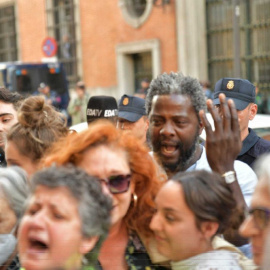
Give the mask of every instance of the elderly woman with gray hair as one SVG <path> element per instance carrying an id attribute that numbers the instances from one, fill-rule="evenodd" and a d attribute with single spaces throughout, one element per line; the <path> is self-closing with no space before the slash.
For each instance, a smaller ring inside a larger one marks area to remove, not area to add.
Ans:
<path id="1" fill-rule="evenodd" d="M 1 168 L 0 171 L 0 270 L 20 270 L 20 265 L 19 260 L 17 254 L 17 243 L 16 234 L 18 226 L 24 211 L 24 204 L 28 195 L 28 186 L 26 174 L 21 168 L 17 167 L 11 167 L 7 168 Z"/>
<path id="2" fill-rule="evenodd" d="M 110 220 L 111 200 L 102 191 L 99 181 L 82 170 L 70 165 L 59 167 L 53 166 L 45 169 L 34 174 L 31 180 L 31 194 L 27 202 L 27 209 L 20 225 L 18 236 L 18 248 L 22 267 L 28 270 L 47 270 L 51 269 L 72 270 L 80 269 L 84 264 L 84 255 L 94 248 L 99 237 L 106 235 L 110 226 Z"/>

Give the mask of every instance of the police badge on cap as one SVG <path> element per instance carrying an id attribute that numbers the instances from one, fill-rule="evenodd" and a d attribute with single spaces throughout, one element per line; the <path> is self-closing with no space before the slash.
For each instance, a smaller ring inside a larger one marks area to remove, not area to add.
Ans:
<path id="1" fill-rule="evenodd" d="M 119 113 L 118 117 L 125 119 L 131 122 L 135 122 L 139 120 L 142 116 L 146 115 L 145 104 L 145 100 L 141 98 L 135 96 L 127 95 L 123 95 L 120 100 L 119 105 Z"/>
<path id="2" fill-rule="evenodd" d="M 213 101 L 214 105 L 219 105 L 220 103 L 219 98 L 219 94 L 221 93 L 225 94 L 227 100 L 228 99 L 232 99 L 234 102 L 237 110 L 243 110 L 247 107 L 249 103 L 254 103 L 255 101 L 255 87 L 252 83 L 247 80 L 239 78 L 222 78 L 216 83 L 214 93 L 214 97 Z"/>

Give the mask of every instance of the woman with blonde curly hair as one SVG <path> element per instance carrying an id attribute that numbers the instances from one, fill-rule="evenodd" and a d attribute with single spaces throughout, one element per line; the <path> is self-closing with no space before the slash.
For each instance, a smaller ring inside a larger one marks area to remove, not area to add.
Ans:
<path id="1" fill-rule="evenodd" d="M 46 167 L 52 164 L 60 165 L 71 163 L 82 168 L 89 174 L 97 177 L 102 184 L 103 192 L 112 198 L 113 204 L 113 208 L 111 214 L 111 226 L 108 237 L 102 245 L 98 258 L 98 269 L 117 269 L 121 270 L 128 269 L 163 269 L 153 265 L 141 240 L 142 238 L 147 247 L 148 240 L 153 236 L 149 226 L 154 210 L 154 198 L 160 186 L 160 181 L 157 176 L 157 169 L 147 149 L 131 134 L 127 133 L 123 133 L 115 128 L 112 124 L 106 121 L 100 121 L 90 126 L 88 129 L 80 133 L 70 135 L 54 144 L 50 152 L 43 163 Z"/>
<path id="2" fill-rule="evenodd" d="M 59 138 L 68 134 L 68 130 L 63 116 L 51 106 L 46 104 L 43 97 L 38 97 L 32 96 L 24 100 L 18 111 L 18 122 L 11 128 L 7 134 L 5 149 L 7 165 L 15 165 L 23 168 L 28 174 L 30 176 L 38 169 L 40 160 L 53 142 L 57 141 Z"/>

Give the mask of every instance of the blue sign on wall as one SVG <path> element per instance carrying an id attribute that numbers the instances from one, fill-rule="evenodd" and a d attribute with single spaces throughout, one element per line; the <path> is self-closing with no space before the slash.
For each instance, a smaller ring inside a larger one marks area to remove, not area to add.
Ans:
<path id="1" fill-rule="evenodd" d="M 48 57 L 52 57 L 56 55 L 57 51 L 57 43 L 55 39 L 51 37 L 47 37 L 47 39 L 46 37 L 42 44 L 42 50 L 45 56 Z"/>

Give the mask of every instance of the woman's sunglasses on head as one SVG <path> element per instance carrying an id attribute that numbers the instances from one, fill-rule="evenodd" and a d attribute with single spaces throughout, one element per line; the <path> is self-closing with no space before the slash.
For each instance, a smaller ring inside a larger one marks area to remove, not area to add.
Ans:
<path id="1" fill-rule="evenodd" d="M 107 186 L 109 190 L 112 194 L 119 194 L 128 191 L 130 184 L 131 178 L 131 174 L 127 174 L 129 175 L 114 175 L 109 177 L 105 179 L 99 179 L 100 182 L 104 182 Z"/>

